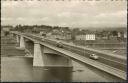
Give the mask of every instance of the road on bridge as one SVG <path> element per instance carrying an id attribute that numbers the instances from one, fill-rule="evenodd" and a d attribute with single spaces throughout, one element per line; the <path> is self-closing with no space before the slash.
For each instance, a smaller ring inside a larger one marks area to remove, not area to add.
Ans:
<path id="1" fill-rule="evenodd" d="M 51 48 L 61 52 L 64 54 L 69 55 L 68 57 L 73 58 L 71 59 L 75 59 L 84 63 L 86 63 L 90 65 L 100 69 L 104 71 L 108 71 L 107 72 L 117 76 L 118 78 L 118 76 L 122 78 L 122 79 L 126 79 L 126 75 L 125 68 L 122 69 L 118 68 L 112 66 L 114 65 L 108 64 L 110 65 L 106 64 L 105 65 L 105 61 L 101 62 L 101 60 L 96 61 L 91 59 L 90 59 L 84 55 L 83 57 L 82 54 L 79 54 L 78 51 L 80 51 L 80 53 L 83 53 L 88 55 L 88 54 L 87 52 L 86 54 L 84 49 L 83 52 L 79 50 L 78 49 L 77 51 L 75 47 L 75 52 L 73 54 L 74 49 L 73 51 L 66 48 L 67 47 L 61 48 L 59 48 L 55 46 L 56 45 L 54 40 L 54 42 L 50 40 L 50 43 L 48 39 L 47 38 L 44 43 L 44 40 L 42 43 L 42 38 L 34 35 L 28 34 L 21 34 L 25 36 L 23 37 L 26 37 L 32 40 L 33 41 L 37 41 L 41 43 L 39 44 L 45 45 Z M 117 63 L 116 63 L 118 61 L 115 61 L 115 62 L 114 61 L 110 60 L 107 62 L 113 63 L 114 62 L 115 65 L 117 65 L 118 64 L 119 67 L 119 64 Z M 115 58 L 119 60 L 121 59 L 117 58 Z M 91 51 L 86 51 L 88 52 L 89 52 Z M 120 65 L 121 65 L 124 63 L 120 64 Z M 126 67 L 124 65 L 122 66 Z M 69 46 L 71 49 L 70 45 Z M 73 46 L 72 48 L 74 48 Z M 109 57 L 111 57 L 110 55 Z M 109 62 L 111 61 L 113 62 Z"/>
<path id="2" fill-rule="evenodd" d="M 64 42 L 62 43 L 63 44 L 63 49 L 65 49 L 78 54 L 81 55 L 90 59 L 89 56 L 91 54 L 95 53 L 98 54 L 98 56 L 101 56 L 99 57 L 99 60 L 96 61 L 113 67 L 121 70 L 126 72 L 127 71 L 127 64 L 126 63 L 127 63 L 127 61 L 126 58 L 123 57 L 120 57 L 120 55 L 116 55 L 116 56 L 111 54 L 108 54 L 108 53 L 102 53 L 99 51 L 97 52 L 97 51 L 95 52 L 93 51 L 95 49 L 83 48 L 79 46 L 72 45 Z M 45 43 L 49 43 L 50 45 L 56 46 L 57 45 L 57 40 L 45 39 Z M 33 38 L 37 39 L 37 40 L 42 41 L 42 38 L 38 36 L 35 37 L 33 36 Z M 32 37 L 32 35 L 24 34 L 28 36 L 31 36 Z M 100 52 L 99 54 L 98 52 Z M 44 41 L 43 41 L 44 42 Z M 88 50 L 87 49 L 88 49 Z"/>

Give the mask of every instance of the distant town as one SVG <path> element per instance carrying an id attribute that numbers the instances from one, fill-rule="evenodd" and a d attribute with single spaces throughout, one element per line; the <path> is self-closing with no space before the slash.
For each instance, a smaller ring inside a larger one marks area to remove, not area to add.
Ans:
<path id="1" fill-rule="evenodd" d="M 126 47 L 127 31 L 125 27 L 113 28 L 112 27 L 108 28 L 96 28 L 92 28 L 84 29 L 78 28 L 62 27 L 58 26 L 36 25 L 31 26 L 25 25 L 19 25 L 15 26 L 2 26 L 1 29 L 1 35 L 2 55 L 1 53 L 2 59 L 2 69 L 7 72 L 2 72 L 2 74 L 3 78 L 7 78 L 3 80 L 5 80 L 11 77 L 7 75 L 10 74 L 12 78 L 18 80 L 22 78 L 20 77 L 27 78 L 24 80 L 30 80 L 25 75 L 32 76 L 31 78 L 35 80 L 45 81 L 44 76 L 46 76 L 46 80 L 50 80 L 48 76 L 52 77 L 48 74 L 52 74 L 53 77 L 55 73 L 60 79 L 60 75 L 64 76 L 65 78 L 65 72 L 66 74 L 66 80 L 70 80 L 71 79 L 67 79 L 68 75 L 69 77 L 71 76 L 75 73 L 80 74 L 79 78 L 80 77 L 88 74 L 92 75 L 90 77 L 88 78 L 92 80 L 92 76 L 95 76 L 93 78 L 97 78 L 98 74 L 101 77 L 111 78 L 115 80 L 120 80 L 125 79 L 126 73 L 126 67 L 127 57 L 126 59 L 127 54 Z M 74 63 L 75 61 L 79 61 L 78 65 Z M 93 75 L 94 74 L 89 71 L 96 73 L 96 76 Z M 25 72 L 32 72 L 32 74 L 30 73 L 31 74 Z M 14 76 L 18 76 L 19 75 L 18 79 Z M 67 69 L 68 67 L 68 72 Z"/>
<path id="2" fill-rule="evenodd" d="M 91 28 L 85 29 L 75 28 L 65 27 L 55 26 L 39 25 L 27 26 L 29 25 L 18 25 L 14 27 L 9 25 L 6 26 L 2 26 L 1 29 L 1 30 L 5 32 L 5 35 L 7 35 L 9 31 L 17 31 L 27 33 L 39 34 L 44 37 L 52 38 L 60 40 L 76 42 L 82 45 L 84 45 L 86 43 L 113 43 L 118 42 L 116 43 L 122 42 L 126 42 L 127 35 L 126 31 L 127 32 L 125 27 L 113 28 L 112 28 L 95 29 Z"/>

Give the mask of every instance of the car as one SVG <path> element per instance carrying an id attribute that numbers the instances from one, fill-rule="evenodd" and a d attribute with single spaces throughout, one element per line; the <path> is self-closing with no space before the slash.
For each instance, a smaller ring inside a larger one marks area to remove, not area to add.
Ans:
<path id="1" fill-rule="evenodd" d="M 91 59 L 98 60 L 99 58 L 100 57 L 95 54 L 92 54 L 89 56 Z"/>
<path id="2" fill-rule="evenodd" d="M 63 44 L 59 41 L 57 43 L 57 47 L 63 48 Z"/>

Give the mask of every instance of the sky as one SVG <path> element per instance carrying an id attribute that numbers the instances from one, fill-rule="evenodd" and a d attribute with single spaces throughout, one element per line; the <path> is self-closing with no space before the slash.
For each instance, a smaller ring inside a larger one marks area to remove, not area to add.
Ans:
<path id="1" fill-rule="evenodd" d="M 65 27 L 78 27 L 76 28 L 83 27 L 126 27 L 127 25 L 127 2 L 125 1 L 107 1 L 103 0 L 99 1 L 79 1 L 75 0 L 69 1 L 36 1 L 38 0 L 33 1 L 29 1 L 25 0 L 26 1 L 2 1 L 1 4 L 1 24 L 4 25 L 15 25 L 19 24 L 24 25 L 35 25 L 35 24 L 39 25 L 43 24 L 42 25 L 60 26 Z"/>

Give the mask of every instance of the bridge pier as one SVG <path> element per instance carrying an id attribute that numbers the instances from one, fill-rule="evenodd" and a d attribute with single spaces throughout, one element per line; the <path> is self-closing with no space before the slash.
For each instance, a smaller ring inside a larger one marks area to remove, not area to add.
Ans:
<path id="1" fill-rule="evenodd" d="M 23 36 L 20 36 L 20 49 L 25 49 L 25 41 Z"/>
<path id="2" fill-rule="evenodd" d="M 19 45 L 18 49 L 23 50 L 25 50 L 26 54 L 26 56 L 30 54 L 31 56 L 32 58 L 33 56 L 33 66 L 36 67 L 73 67 L 72 64 L 72 62 L 70 58 L 68 57 L 66 57 L 62 54 L 55 50 L 48 47 L 44 45 L 42 45 L 38 42 L 28 39 L 21 35 L 19 36 L 14 34 L 16 38 L 17 43 L 19 43 Z"/>
<path id="3" fill-rule="evenodd" d="M 44 66 L 44 60 L 43 60 L 41 48 L 39 43 L 35 42 L 34 45 L 34 55 L 33 62 L 33 66 L 40 66 L 40 67 Z"/>
<path id="4" fill-rule="evenodd" d="M 62 56 L 61 54 L 53 50 L 51 50 L 51 49 L 39 44 L 40 43 L 35 42 L 34 45 L 34 55 L 33 62 L 33 66 L 42 67 L 73 67 L 72 64 L 72 62 L 70 58 Z"/>
<path id="5" fill-rule="evenodd" d="M 19 43 L 20 41 L 20 39 L 18 35 L 16 35 L 16 42 Z"/>

